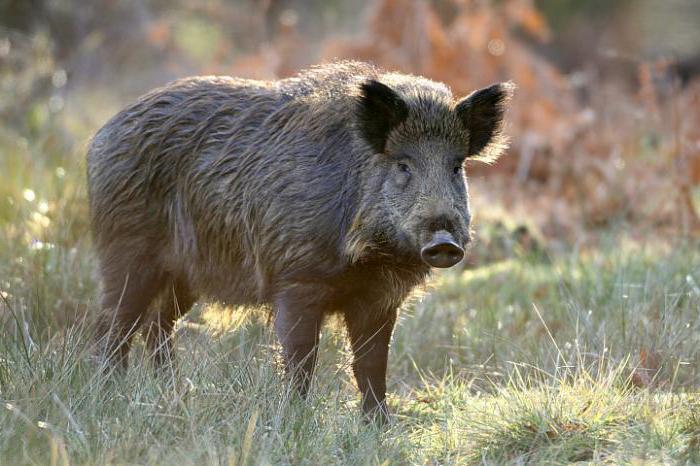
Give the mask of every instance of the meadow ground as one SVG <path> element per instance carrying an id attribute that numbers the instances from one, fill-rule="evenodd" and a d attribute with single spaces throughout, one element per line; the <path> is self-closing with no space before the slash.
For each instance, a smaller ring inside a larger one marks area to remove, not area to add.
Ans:
<path id="1" fill-rule="evenodd" d="M 94 126 L 67 110 L 61 125 L 52 125 L 51 115 L 29 115 L 37 132 L 24 138 L 0 130 L 0 326 L 0 464 L 468 464 L 605 462 L 614 463 L 700 463 L 700 252 L 697 242 L 641 232 L 623 224 L 600 233 L 585 245 L 527 250 L 515 246 L 499 260 L 482 261 L 481 266 L 437 274 L 423 297 L 406 306 L 395 333 L 390 357 L 389 401 L 394 421 L 383 430 L 363 423 L 358 415 L 358 399 L 349 369 L 350 355 L 343 334 L 332 321 L 323 334 L 320 365 L 309 401 L 295 399 L 281 377 L 276 344 L 262 312 L 200 305 L 178 325 L 176 372 L 154 375 L 138 343 L 129 372 L 122 378 L 103 378 L 94 361 L 89 325 L 98 295 L 87 225 L 82 162 L 83 143 Z M 483 218 L 479 227 L 484 238 L 493 219 Z"/>

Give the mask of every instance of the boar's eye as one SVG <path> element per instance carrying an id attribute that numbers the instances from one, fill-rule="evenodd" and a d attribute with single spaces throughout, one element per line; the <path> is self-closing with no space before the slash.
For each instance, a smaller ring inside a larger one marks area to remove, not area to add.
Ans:
<path id="1" fill-rule="evenodd" d="M 404 173 L 410 174 L 410 168 L 407 164 L 403 163 L 398 163 L 398 167 L 401 172 Z"/>
<path id="2" fill-rule="evenodd" d="M 462 166 L 460 165 L 458 165 L 453 168 L 453 173 L 456 174 L 460 173 L 462 169 Z"/>

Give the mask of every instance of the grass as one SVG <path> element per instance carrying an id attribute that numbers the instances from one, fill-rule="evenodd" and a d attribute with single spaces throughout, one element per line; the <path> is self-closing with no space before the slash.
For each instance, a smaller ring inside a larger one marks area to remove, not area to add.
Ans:
<path id="1" fill-rule="evenodd" d="M 323 334 L 320 365 L 309 401 L 298 401 L 280 375 L 277 346 L 261 312 L 200 304 L 177 328 L 177 372 L 155 376 L 138 343 L 129 372 L 122 378 L 103 378 L 94 360 L 89 325 L 98 294 L 87 227 L 82 158 L 84 142 L 96 125 L 68 106 L 59 114 L 32 112 L 31 132 L 0 131 L 0 294 L 0 464 L 442 464 L 700 463 L 700 250 L 696 242 L 669 238 L 634 239 L 624 228 L 602 234 L 594 245 L 533 254 L 515 249 L 501 260 L 437 275 L 422 298 L 410 303 L 401 315 L 390 352 L 389 403 L 394 415 L 392 424 L 381 431 L 358 417 L 358 398 L 349 369 L 350 355 L 342 332 L 332 323 Z M 492 221 L 482 220 L 483 232 Z"/>

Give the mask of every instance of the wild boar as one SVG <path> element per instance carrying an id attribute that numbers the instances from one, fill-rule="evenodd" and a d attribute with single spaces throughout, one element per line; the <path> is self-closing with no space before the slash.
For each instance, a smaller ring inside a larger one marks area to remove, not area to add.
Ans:
<path id="1" fill-rule="evenodd" d="M 313 372 L 319 333 L 324 317 L 337 312 L 344 317 L 354 355 L 353 366 L 365 413 L 386 417 L 385 384 L 388 350 L 397 310 L 413 289 L 425 281 L 433 267 L 451 267 L 460 261 L 470 240 L 470 213 L 464 163 L 469 158 L 495 159 L 504 147 L 502 119 L 513 85 L 500 82 L 456 101 L 446 85 L 420 77 L 384 71 L 363 62 L 337 62 L 312 68 L 286 80 L 259 81 L 222 77 L 184 78 L 147 94 L 112 118 L 92 139 L 86 159 L 92 228 L 103 288 L 101 331 L 109 363 L 125 367 L 132 335 L 145 324 L 147 342 L 159 365 L 170 360 L 171 335 L 174 324 L 200 297 L 235 305 L 261 305 L 270 308 L 287 370 L 305 395 Z"/>

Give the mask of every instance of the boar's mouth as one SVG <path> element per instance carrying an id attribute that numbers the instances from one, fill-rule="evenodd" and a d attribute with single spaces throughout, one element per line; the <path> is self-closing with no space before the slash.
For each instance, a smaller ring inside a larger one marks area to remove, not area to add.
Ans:
<path id="1" fill-rule="evenodd" d="M 440 230 L 433 234 L 431 239 L 421 250 L 421 257 L 424 262 L 432 267 L 441 268 L 449 268 L 461 261 L 464 256 L 464 249 L 458 244 L 450 233 L 444 230 Z"/>

